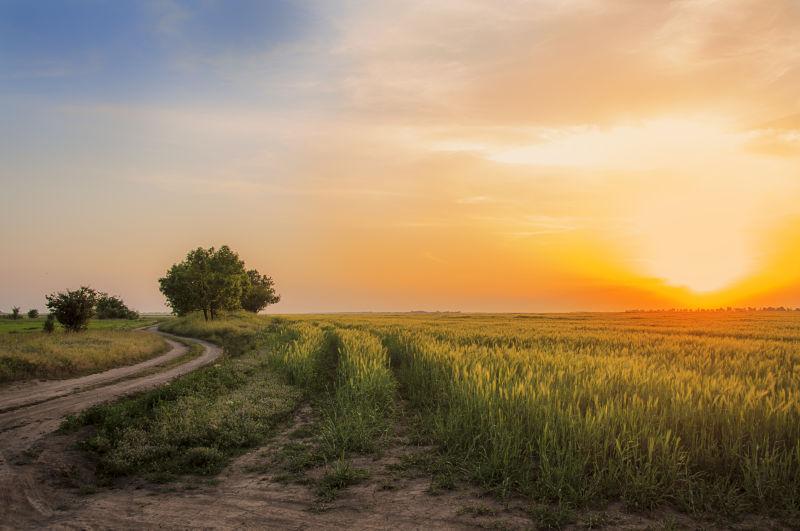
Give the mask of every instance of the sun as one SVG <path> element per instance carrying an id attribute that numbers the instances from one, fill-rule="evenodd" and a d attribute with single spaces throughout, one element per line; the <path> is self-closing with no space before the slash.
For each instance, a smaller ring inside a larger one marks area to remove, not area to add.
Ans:
<path id="1" fill-rule="evenodd" d="M 637 220 L 640 260 L 646 274 L 656 277 L 673 286 L 687 288 L 699 294 L 706 294 L 723 290 L 752 273 L 755 266 L 753 233 L 747 229 L 748 220 L 742 211 L 736 212 L 724 200 L 719 204 L 714 204 L 714 195 L 695 194 L 679 194 L 651 199 Z"/>

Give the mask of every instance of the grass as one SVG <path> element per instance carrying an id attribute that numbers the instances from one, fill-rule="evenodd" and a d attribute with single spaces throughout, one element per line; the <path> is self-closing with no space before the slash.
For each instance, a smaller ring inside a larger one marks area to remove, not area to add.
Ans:
<path id="1" fill-rule="evenodd" d="M 155 317 L 150 317 L 146 316 L 139 319 L 132 320 L 118 319 L 112 319 L 104 320 L 92 319 L 89 323 L 89 330 L 130 330 L 150 326 L 169 318 L 163 316 Z M 32 320 L 26 317 L 17 320 L 7 319 L 0 319 L 0 336 L 9 333 L 21 333 L 42 332 L 45 317 L 39 317 Z M 61 331 L 61 327 L 56 323 L 56 329 Z"/>
<path id="2" fill-rule="evenodd" d="M 528 512 L 531 517 L 537 524 L 537 528 L 546 529 L 560 529 L 575 522 L 576 517 L 573 509 L 566 505 L 558 504 L 556 505 L 535 505 L 529 508 Z"/>
<path id="3" fill-rule="evenodd" d="M 582 349 L 567 348 L 576 339 L 568 335 L 547 345 L 529 349 L 512 344 L 517 338 L 509 337 L 506 345 L 460 344 L 421 333 L 405 331 L 394 354 L 401 360 L 398 376 L 412 403 L 424 412 L 431 438 L 461 460 L 476 481 L 501 493 L 518 492 L 554 502 L 584 503 L 598 499 L 621 499 L 634 509 L 650 509 L 665 503 L 675 503 L 687 510 L 714 508 L 733 512 L 763 508 L 795 510 L 798 506 L 798 460 L 800 456 L 800 407 L 796 353 L 791 345 L 722 340 L 648 338 L 638 331 L 629 337 L 612 332 Z M 626 339 L 631 346 L 610 346 Z"/>
<path id="4" fill-rule="evenodd" d="M 168 348 L 166 342 L 156 335 L 135 331 L 91 330 L 77 334 L 55 332 L 51 334 L 40 333 L 0 334 L 0 383 L 35 378 L 65 378 L 97 372 L 118 366 L 140 362 L 165 352 Z"/>
<path id="5" fill-rule="evenodd" d="M 342 490 L 348 487 L 359 483 L 365 480 L 368 476 L 368 471 L 356 468 L 344 459 L 340 459 L 331 464 L 316 486 L 315 493 L 319 501 L 324 502 L 329 502 L 334 500 Z"/>
<path id="6" fill-rule="evenodd" d="M 380 336 L 391 356 L 392 375 L 420 421 L 420 430 L 468 479 L 503 496 L 517 494 L 561 507 L 576 507 L 619 500 L 635 511 L 671 505 L 688 512 L 796 514 L 800 506 L 800 376 L 800 315 L 793 313 L 730 313 L 710 314 L 591 314 L 502 316 L 442 314 L 425 315 L 303 316 L 297 321 Z M 451 484 L 452 477 L 433 477 L 432 490 Z"/>
<path id="7" fill-rule="evenodd" d="M 173 385 L 116 412 L 111 408 L 99 417 L 89 417 L 103 436 L 96 448 L 108 463 L 127 463 L 121 470 L 217 470 L 231 451 L 262 438 L 269 429 L 244 429 L 257 436 L 229 439 L 227 433 L 243 433 L 227 415 L 243 417 L 243 423 L 278 411 L 259 402 L 265 393 L 292 394 L 279 411 L 289 410 L 302 393 L 318 406 L 317 448 L 297 444 L 286 457 L 287 467 L 300 470 L 324 459 L 333 464 L 318 488 L 337 492 L 352 480 L 347 459 L 354 454 L 381 451 L 401 411 L 406 412 L 416 441 L 436 448 L 422 464 L 431 475 L 431 494 L 453 488 L 466 479 L 502 497 L 523 496 L 530 500 L 531 513 L 541 526 L 559 527 L 574 521 L 577 510 L 618 501 L 637 511 L 669 506 L 688 512 L 731 516 L 753 513 L 796 518 L 800 504 L 800 312 L 680 314 L 459 315 L 453 314 L 295 316 L 278 319 L 238 313 L 208 324 L 196 315 L 166 323 L 161 327 L 178 334 L 208 338 L 228 345 L 221 382 L 207 387 L 201 382 L 218 380 L 204 370 Z M 224 404 L 238 400 L 236 409 Z"/>
<path id="8" fill-rule="evenodd" d="M 65 423 L 64 429 L 92 426 L 95 433 L 82 443 L 82 447 L 96 456 L 101 475 L 106 477 L 145 474 L 152 478 L 168 479 L 173 476 L 187 473 L 207 475 L 217 473 L 233 455 L 257 444 L 293 411 L 301 394 L 267 369 L 271 361 L 258 351 L 250 351 L 226 354 L 217 363 L 184 376 L 161 388 L 118 401 L 93 407 Z"/>
<path id="9" fill-rule="evenodd" d="M 350 330 L 338 330 L 336 334 L 338 349 L 335 389 L 329 402 L 324 409 L 321 432 L 323 447 L 331 456 L 342 452 L 367 453 L 377 450 L 388 435 L 392 424 L 396 386 L 396 382 L 390 370 L 388 353 L 377 337 L 366 332 Z"/>
<path id="10" fill-rule="evenodd" d="M 185 317 L 163 321 L 159 326 L 160 330 L 176 335 L 194 337 L 222 344 L 226 341 L 234 340 L 238 338 L 251 336 L 268 325 L 272 319 L 243 311 L 241 312 L 229 312 L 223 313 L 222 317 L 212 321 L 205 321 L 202 314 L 195 313 Z"/>

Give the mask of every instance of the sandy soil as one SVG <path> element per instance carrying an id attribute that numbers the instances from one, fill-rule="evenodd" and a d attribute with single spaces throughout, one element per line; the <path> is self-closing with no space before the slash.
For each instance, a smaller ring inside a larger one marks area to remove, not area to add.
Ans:
<path id="1" fill-rule="evenodd" d="M 33 467 L 22 465 L 39 451 L 39 446 L 47 436 L 56 430 L 65 416 L 79 412 L 93 405 L 132 393 L 155 387 L 215 360 L 221 353 L 221 349 L 210 343 L 199 341 L 206 349 L 203 354 L 171 369 L 137 378 L 135 374 L 161 364 L 185 354 L 188 347 L 171 339 L 165 334 L 152 330 L 150 331 L 164 335 L 172 350 L 161 356 L 132 366 L 118 368 L 88 376 L 67 380 L 21 384 L 0 390 L 0 483 L 0 525 L 8 527 L 25 527 L 44 523 L 53 513 L 54 497 L 51 490 L 36 479 Z"/>

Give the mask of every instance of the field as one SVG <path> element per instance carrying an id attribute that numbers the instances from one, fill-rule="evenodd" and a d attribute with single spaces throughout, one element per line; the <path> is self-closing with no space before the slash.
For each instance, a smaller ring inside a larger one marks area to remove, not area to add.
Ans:
<path id="1" fill-rule="evenodd" d="M 399 425 L 411 433 L 410 444 L 436 449 L 424 462 L 434 484 L 446 489 L 461 481 L 479 486 L 499 499 L 520 498 L 569 509 L 621 502 L 634 512 L 669 507 L 688 514 L 714 514 L 733 517 L 752 513 L 796 518 L 800 500 L 800 312 L 480 315 L 443 314 L 259 316 L 235 314 L 209 324 L 196 316 L 165 322 L 162 330 L 212 339 L 228 346 L 229 356 L 216 368 L 203 369 L 193 376 L 200 387 L 211 386 L 223 411 L 227 392 L 246 417 L 258 419 L 257 404 L 265 398 L 254 384 L 275 371 L 306 394 L 318 413 L 313 450 L 304 449 L 299 469 L 323 462 L 338 463 L 340 470 L 352 456 L 382 453 Z M 177 397 L 184 423 L 197 423 L 156 433 L 202 433 L 195 451 L 210 458 L 216 471 L 235 448 L 253 446 L 266 429 L 241 428 L 256 437 L 229 440 L 236 430 L 207 430 L 209 402 Z M 102 455 L 128 464 L 125 473 L 161 470 L 170 459 L 142 456 L 132 439 L 116 446 L 103 438 Z M 107 407 L 85 415 L 84 422 L 101 426 L 124 418 Z M 219 382 L 214 372 L 242 371 L 241 383 Z M 150 402 L 160 408 L 171 408 L 169 397 Z M 141 421 L 128 419 L 142 441 Z M 116 424 L 115 440 L 129 428 Z M 143 419 L 169 416 L 142 411 Z M 174 452 L 174 445 L 164 439 L 158 443 Z M 127 456 L 139 456 L 140 462 L 131 464 Z"/>
<path id="2" fill-rule="evenodd" d="M 64 378 L 92 373 L 122 365 L 128 365 L 153 357 L 166 351 L 167 345 L 159 336 L 131 329 L 151 324 L 154 320 L 127 321 L 123 320 L 91 321 L 90 330 L 76 334 L 70 334 L 58 329 L 52 334 L 41 332 L 42 320 L 0 320 L 0 383 L 36 378 Z"/>
<path id="3" fill-rule="evenodd" d="M 116 319 L 100 320 L 94 319 L 89 322 L 89 330 L 130 330 L 150 326 L 166 318 L 165 316 L 152 317 L 148 316 L 144 316 L 138 320 Z M 33 319 L 25 318 L 14 320 L 5 318 L 0 320 L 0 335 L 8 333 L 25 333 L 42 331 L 45 317 L 38 317 Z M 56 324 L 56 330 L 60 329 L 60 325 Z"/>

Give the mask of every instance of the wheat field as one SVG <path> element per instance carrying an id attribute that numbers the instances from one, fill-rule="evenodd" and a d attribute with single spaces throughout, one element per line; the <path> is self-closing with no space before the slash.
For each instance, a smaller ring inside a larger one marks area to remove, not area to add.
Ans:
<path id="1" fill-rule="evenodd" d="M 363 432 L 363 441 L 374 441 L 395 407 L 387 396 L 406 399 L 426 436 L 457 462 L 472 480 L 501 494 L 517 493 L 558 502 L 582 504 L 600 500 L 622 500 L 630 506 L 645 509 L 668 503 L 689 511 L 797 510 L 800 496 L 800 315 L 790 312 L 709 312 L 495 316 L 446 314 L 322 316 L 291 317 L 296 336 L 280 352 L 299 381 L 313 381 L 314 359 L 324 347 L 323 332 L 337 341 L 340 372 L 336 396 L 355 397 L 337 411 L 339 418 L 351 418 L 343 432 L 353 439 Z M 353 428 L 353 419 L 378 421 L 373 428 Z"/>

